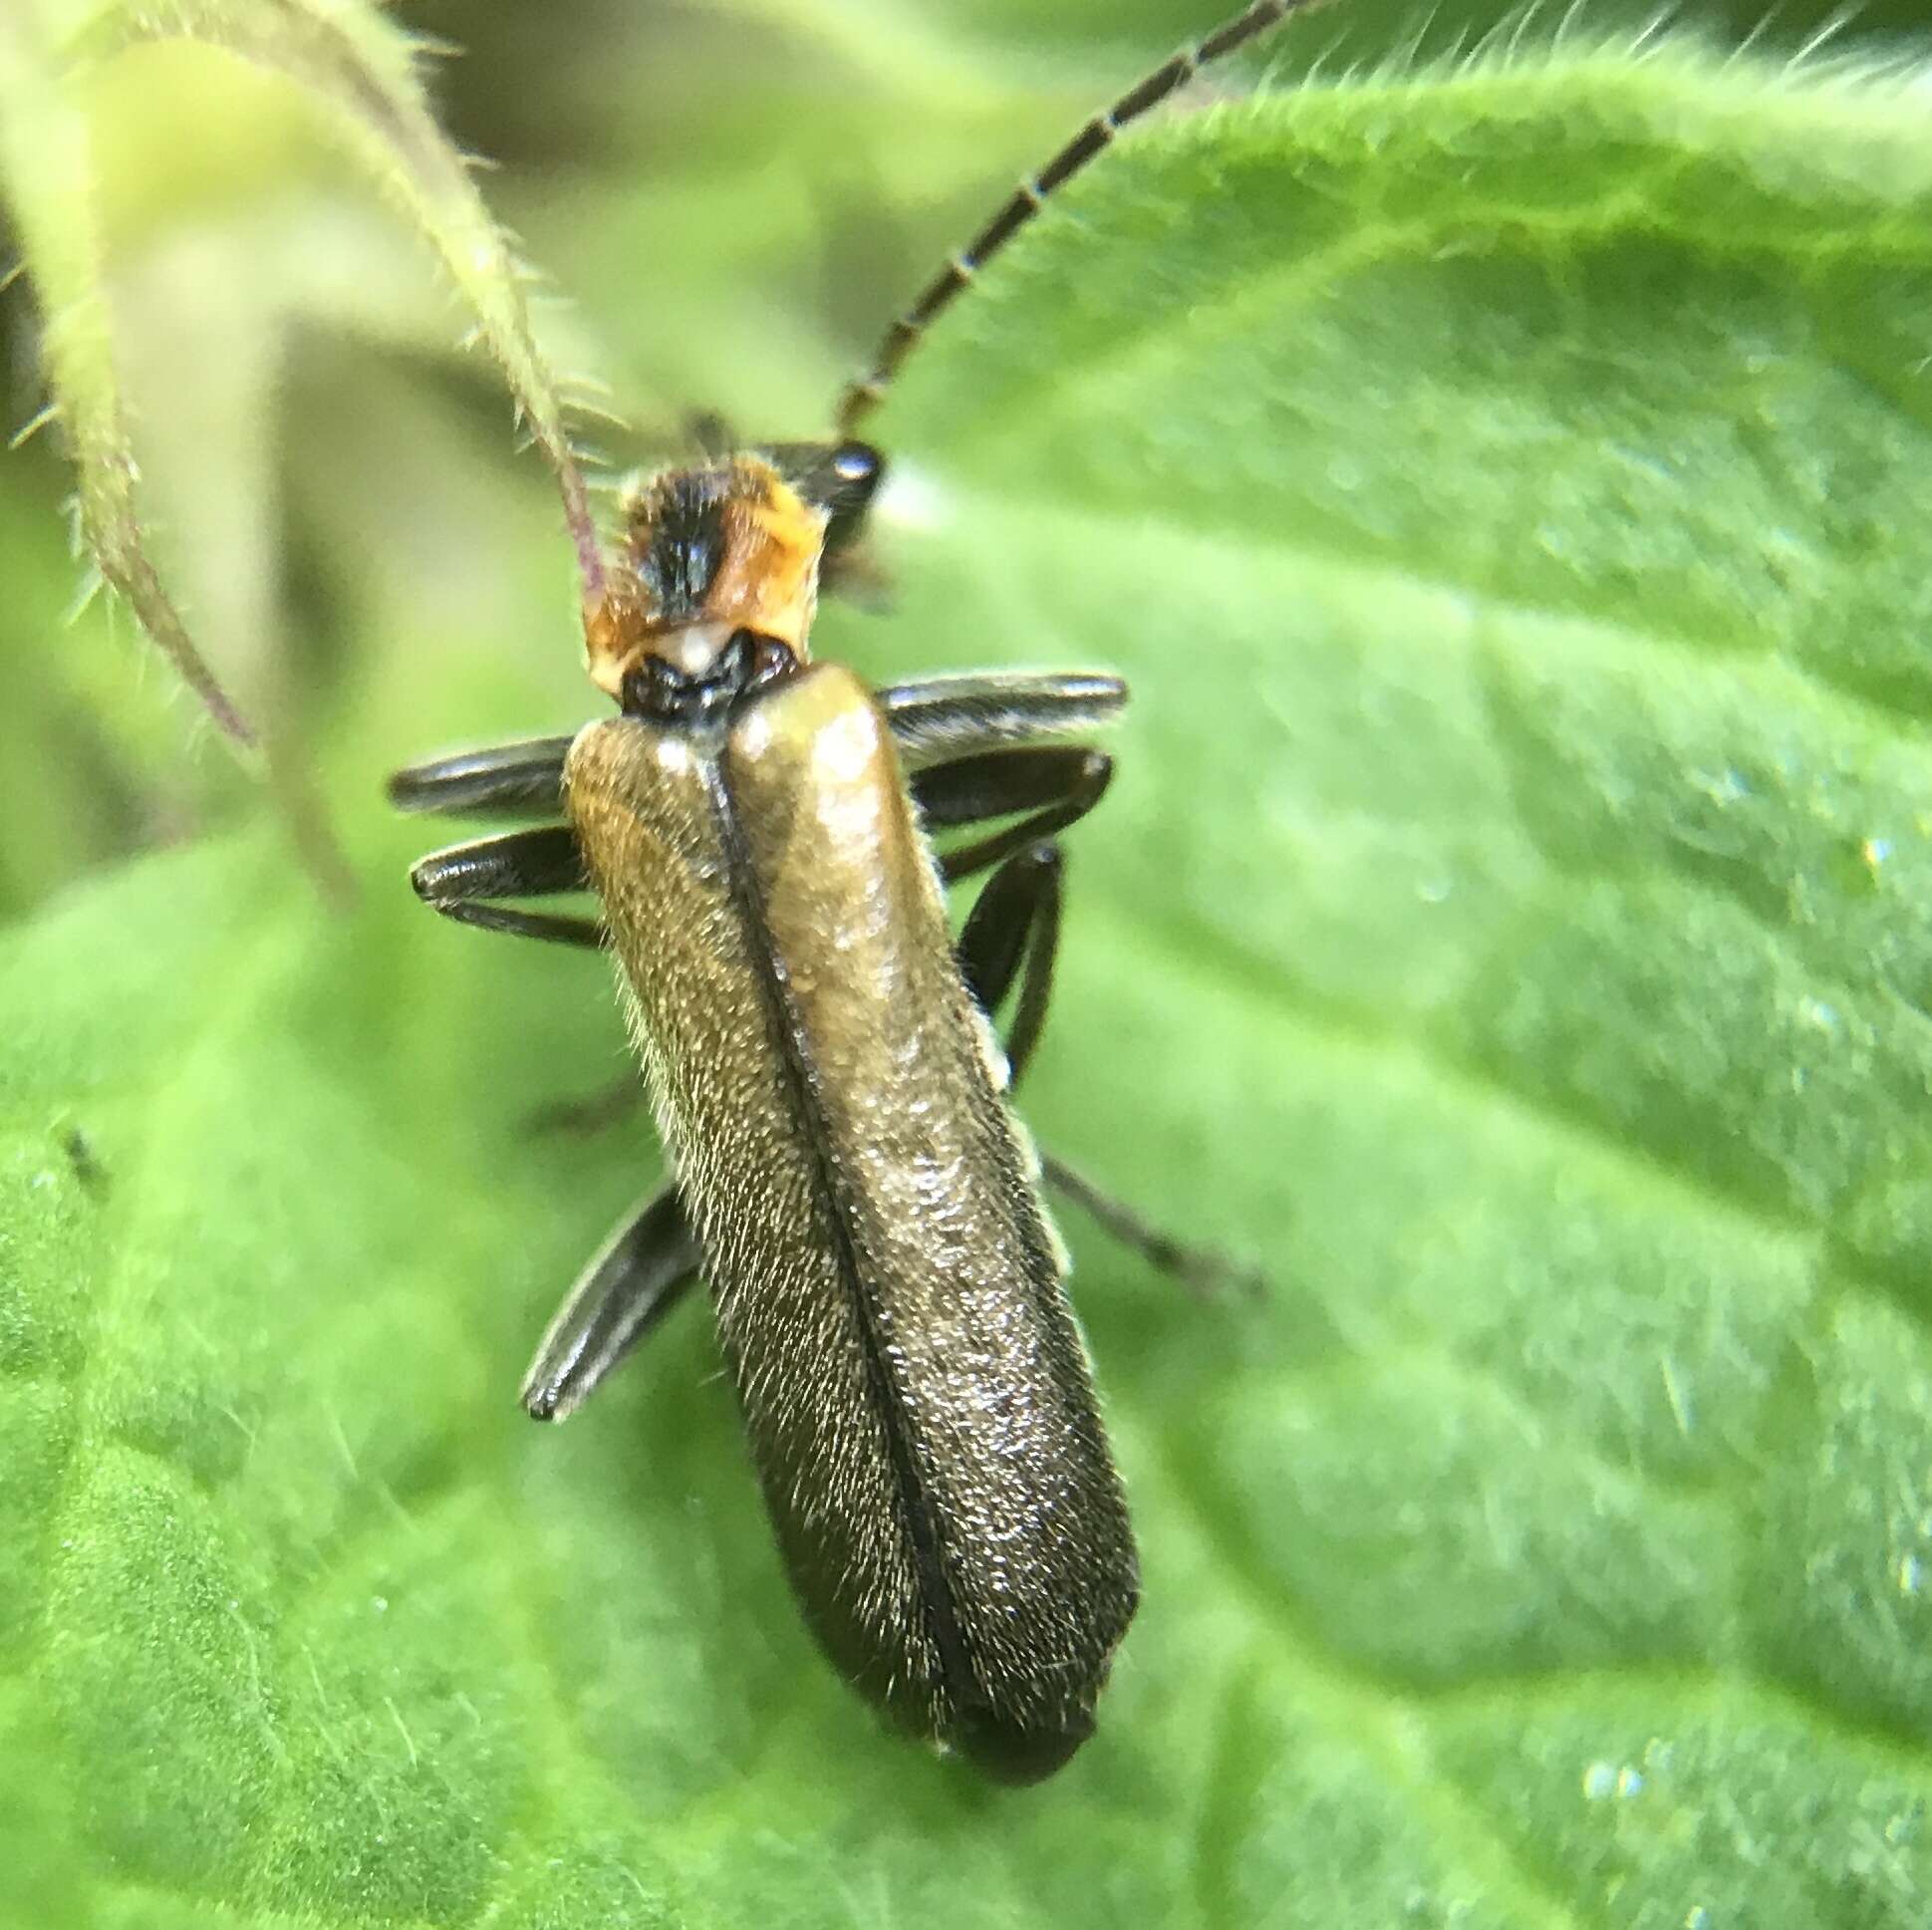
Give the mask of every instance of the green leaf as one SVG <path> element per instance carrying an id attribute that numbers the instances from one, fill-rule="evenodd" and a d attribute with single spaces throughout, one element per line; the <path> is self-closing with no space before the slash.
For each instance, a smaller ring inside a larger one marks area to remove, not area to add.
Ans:
<path id="1" fill-rule="evenodd" d="M 1076 1223 L 1077 1284 L 1144 1541 L 1147 1596 L 1090 1746 L 1049 1786 L 1005 1794 L 886 1737 L 816 1659 L 783 1592 L 702 1316 L 684 1317 L 567 1429 L 529 1428 L 510 1399 L 524 1354 L 576 1262 L 656 1169 L 641 1123 L 587 1142 L 530 1133 L 531 1107 L 599 1087 L 621 1060 L 600 966 L 435 927 L 399 885 L 415 840 L 375 806 L 376 758 L 472 723 L 513 690 L 399 650 L 346 740 L 368 904 L 331 919 L 263 843 L 201 849 L 88 887 L 12 941 L 0 965 L 0 1895 L 9 1921 L 124 1925 L 1146 1923 L 1918 1930 L 1932 1889 L 1932 1304 L 1931 539 L 1916 511 L 1932 470 L 1932 144 L 1920 91 L 1661 53 L 1295 94 L 1147 129 L 1067 194 L 915 361 L 877 426 L 900 460 L 890 617 L 827 611 L 819 644 L 883 677 L 968 664 L 1118 664 L 1137 685 L 1115 793 L 1078 835 L 1063 991 L 1027 1107 L 1042 1136 L 1175 1225 L 1263 1254 L 1275 1284 L 1264 1305 L 1189 1305 Z"/>

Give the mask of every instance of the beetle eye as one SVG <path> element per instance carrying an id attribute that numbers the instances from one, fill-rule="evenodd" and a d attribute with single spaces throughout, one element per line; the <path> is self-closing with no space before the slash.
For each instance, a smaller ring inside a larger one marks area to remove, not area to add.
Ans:
<path id="1" fill-rule="evenodd" d="M 879 451 L 871 445 L 857 440 L 847 440 L 839 445 L 831 459 L 832 470 L 839 480 L 846 483 L 859 483 L 877 477 L 882 465 L 882 458 Z"/>

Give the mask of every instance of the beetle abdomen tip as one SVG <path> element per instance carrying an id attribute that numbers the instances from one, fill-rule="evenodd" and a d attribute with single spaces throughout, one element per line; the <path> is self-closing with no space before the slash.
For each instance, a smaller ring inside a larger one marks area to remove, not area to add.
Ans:
<path id="1" fill-rule="evenodd" d="M 998 1782 L 1016 1787 L 1039 1783 L 1062 1768 L 1095 1730 L 1090 1714 L 1063 1725 L 1046 1728 L 1026 1728 L 987 1709 L 968 1713 L 951 1739 L 955 1748 L 983 1774 Z"/>

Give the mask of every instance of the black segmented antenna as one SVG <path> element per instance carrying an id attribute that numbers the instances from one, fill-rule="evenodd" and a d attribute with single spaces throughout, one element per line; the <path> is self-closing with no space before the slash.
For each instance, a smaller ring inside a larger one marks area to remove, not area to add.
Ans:
<path id="1" fill-rule="evenodd" d="M 1308 11 L 1326 0 L 1260 0 L 1195 44 L 1182 49 L 1079 130 L 1036 175 L 1024 181 L 964 250 L 946 264 L 902 318 L 895 322 L 882 340 L 868 374 L 848 385 L 837 408 L 837 432 L 846 437 L 881 398 L 914 345 L 993 255 L 1036 216 L 1045 200 L 1109 146 L 1119 132 L 1186 85 L 1206 66 L 1240 48 L 1293 14 Z"/>

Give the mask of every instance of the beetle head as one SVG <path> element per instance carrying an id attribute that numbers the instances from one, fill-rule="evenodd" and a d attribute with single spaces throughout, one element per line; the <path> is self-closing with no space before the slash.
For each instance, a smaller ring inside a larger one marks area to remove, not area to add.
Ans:
<path id="1" fill-rule="evenodd" d="M 745 636 L 783 647 L 799 665 L 807 661 L 827 512 L 804 501 L 770 464 L 755 456 L 737 456 L 716 465 L 668 469 L 648 479 L 627 498 L 625 546 L 606 599 L 586 620 L 587 664 L 593 683 L 621 699 L 627 678 L 650 671 L 655 658 L 680 680 L 707 679 L 732 642 Z"/>

